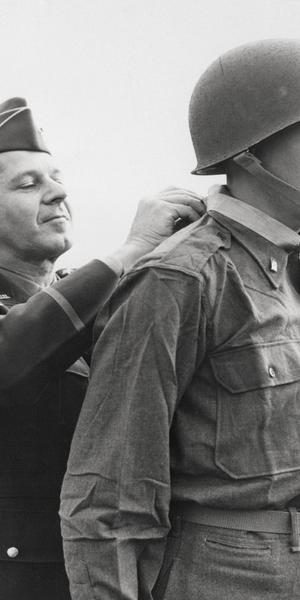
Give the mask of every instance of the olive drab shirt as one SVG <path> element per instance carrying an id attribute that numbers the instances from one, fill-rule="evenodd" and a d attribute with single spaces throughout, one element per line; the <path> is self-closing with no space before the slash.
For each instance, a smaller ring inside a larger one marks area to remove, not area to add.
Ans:
<path id="1" fill-rule="evenodd" d="M 0 266 L 0 561 L 57 562 L 63 560 L 58 511 L 60 490 L 72 436 L 86 390 L 89 371 L 87 363 L 81 356 L 91 345 L 91 326 L 97 311 L 109 296 L 118 278 L 105 264 L 95 260 L 42 291 L 36 283 Z"/>
<path id="2" fill-rule="evenodd" d="M 73 441 L 62 493 L 61 515 L 67 567 L 74 599 L 129 600 L 149 598 L 161 566 L 166 537 L 170 527 L 169 510 L 177 502 L 227 509 L 281 508 L 300 503 L 300 297 L 291 282 L 287 267 L 288 253 L 299 246 L 299 238 L 295 232 L 254 209 L 248 214 L 247 227 L 240 222 L 236 202 L 242 212 L 243 204 L 221 193 L 212 212 L 166 241 L 127 275 L 111 302 L 111 318 L 95 346 L 89 390 Z M 221 213 L 225 198 L 231 217 Z"/>

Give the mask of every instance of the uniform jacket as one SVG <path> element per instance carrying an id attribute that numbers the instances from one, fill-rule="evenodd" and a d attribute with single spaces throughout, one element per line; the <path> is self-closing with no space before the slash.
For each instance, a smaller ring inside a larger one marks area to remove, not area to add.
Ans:
<path id="1" fill-rule="evenodd" d="M 65 469 L 71 439 L 86 389 L 89 370 L 87 363 L 81 356 L 91 343 L 91 326 L 97 311 L 109 296 L 116 282 L 116 276 L 105 264 L 96 260 L 43 291 L 35 284 L 15 273 L 0 267 L 0 507 L 0 561 L 58 562 L 63 560 L 58 512 L 60 487 Z M 8 551 L 11 547 L 17 549 L 17 556 L 10 557 Z"/>

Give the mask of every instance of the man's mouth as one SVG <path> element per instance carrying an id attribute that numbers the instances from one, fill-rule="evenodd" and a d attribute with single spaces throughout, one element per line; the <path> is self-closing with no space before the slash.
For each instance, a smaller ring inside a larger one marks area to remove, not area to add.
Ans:
<path id="1" fill-rule="evenodd" d="M 53 215 L 55 216 L 51 216 L 44 219 L 43 220 L 44 223 L 47 222 L 59 220 L 63 220 L 68 221 L 70 220 L 70 217 L 67 215 Z"/>

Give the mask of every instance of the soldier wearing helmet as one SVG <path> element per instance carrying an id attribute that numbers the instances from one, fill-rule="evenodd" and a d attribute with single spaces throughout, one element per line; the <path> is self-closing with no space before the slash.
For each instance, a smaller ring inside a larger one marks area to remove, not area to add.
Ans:
<path id="1" fill-rule="evenodd" d="M 211 190 L 208 196 L 208 214 L 164 243 L 130 271 L 110 303 L 111 319 L 97 342 L 88 394 L 72 443 L 68 469 L 63 486 L 61 511 L 66 560 L 73 600 L 93 599 L 216 600 L 300 599 L 300 284 L 299 254 L 300 206 L 300 40 L 268 40 L 249 44 L 225 53 L 206 70 L 197 83 L 190 104 L 190 129 L 197 157 L 196 174 L 227 173 L 227 186 Z"/>

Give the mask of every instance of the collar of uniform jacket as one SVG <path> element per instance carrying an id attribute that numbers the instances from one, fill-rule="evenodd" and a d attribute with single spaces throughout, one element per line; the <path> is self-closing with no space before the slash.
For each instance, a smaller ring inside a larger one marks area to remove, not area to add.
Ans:
<path id="1" fill-rule="evenodd" d="M 25 302 L 34 294 L 41 290 L 40 286 L 33 281 L 23 276 L 23 275 L 5 267 L 0 266 L 0 285 L 1 287 L 0 291 L 2 295 L 8 294 L 8 297 L 13 298 L 14 303 Z"/>
<path id="2" fill-rule="evenodd" d="M 0 299 L 12 298 L 15 302 L 19 303 L 25 302 L 33 295 L 43 289 L 41 286 L 21 273 L 5 267 L 0 266 Z M 58 280 L 58 278 L 55 274 L 53 281 L 51 284 Z"/>
<path id="3" fill-rule="evenodd" d="M 268 278 L 276 287 L 279 285 L 282 274 L 286 267 L 288 254 L 294 250 L 300 250 L 300 238 L 298 233 L 258 209 L 247 204 L 229 195 L 226 186 L 214 186 L 209 192 L 207 203 L 208 213 L 223 226 L 227 226 L 232 234 L 252 255 L 258 262 Z"/>

